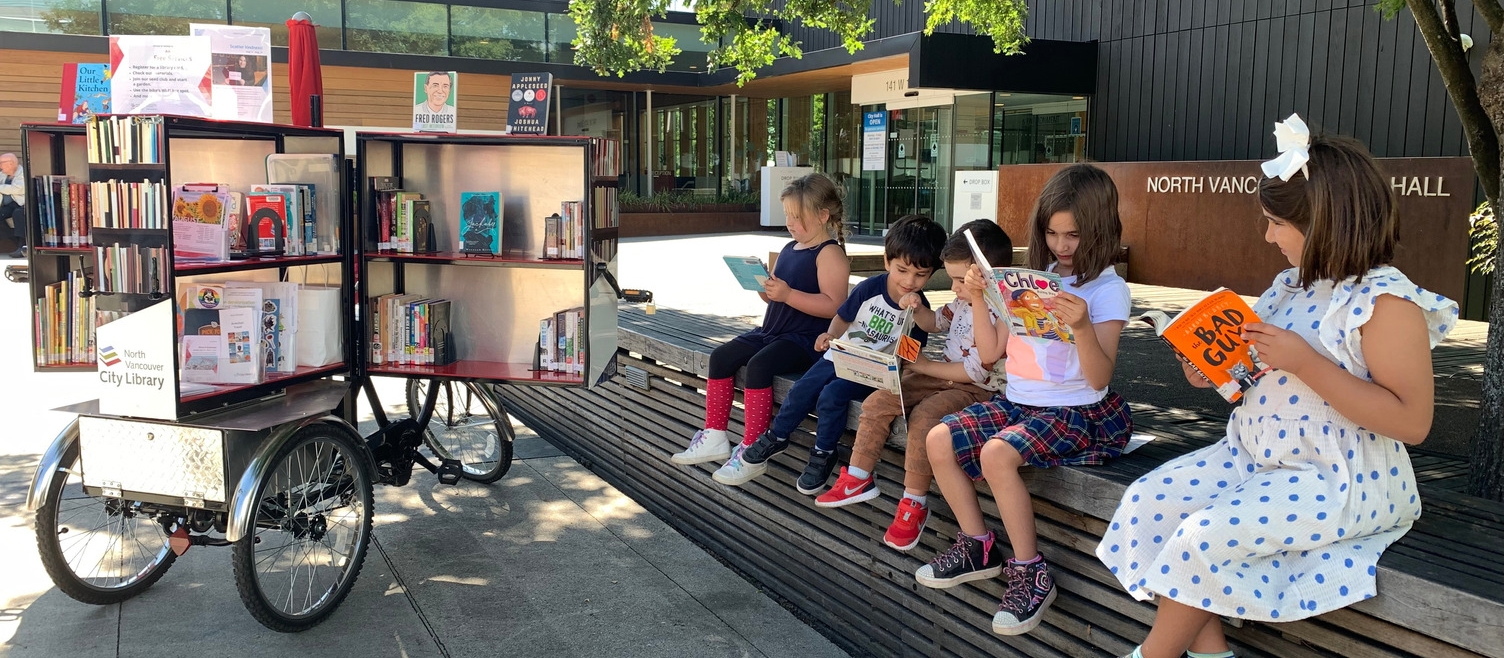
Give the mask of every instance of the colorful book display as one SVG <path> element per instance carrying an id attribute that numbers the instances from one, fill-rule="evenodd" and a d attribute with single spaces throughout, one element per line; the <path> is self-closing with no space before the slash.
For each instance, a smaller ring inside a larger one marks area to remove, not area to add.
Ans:
<path id="1" fill-rule="evenodd" d="M 82 296 L 86 283 L 83 271 L 70 271 L 64 279 L 44 287 L 42 298 L 35 300 L 34 331 L 37 342 L 35 346 L 35 357 L 37 366 L 89 366 L 94 364 L 94 298 Z"/>
<path id="2" fill-rule="evenodd" d="M 168 189 L 163 183 L 144 181 L 138 183 L 111 180 L 90 183 L 90 197 L 91 225 L 98 228 L 117 229 L 167 229 L 168 207 Z"/>
<path id="3" fill-rule="evenodd" d="M 537 369 L 543 371 L 579 374 L 584 372 L 585 354 L 586 346 L 584 308 L 574 308 L 562 311 L 540 321 L 539 344 L 537 363 Z"/>
<path id="4" fill-rule="evenodd" d="M 33 186 L 38 203 L 38 211 L 40 226 L 40 247 L 82 247 L 90 244 L 89 230 L 92 216 L 89 204 L 89 185 L 75 181 L 67 176 L 46 175 L 33 178 Z"/>
<path id="5" fill-rule="evenodd" d="M 87 122 L 88 159 L 93 164 L 157 164 L 162 162 L 160 139 L 162 132 L 162 118 L 158 116 L 95 116 Z"/>
<path id="6" fill-rule="evenodd" d="M 448 300 L 431 300 L 412 294 L 387 294 L 374 300 L 370 339 L 372 348 L 371 361 L 373 365 L 449 365 L 457 359 L 456 345 L 451 330 L 452 302 Z"/>
<path id="7" fill-rule="evenodd" d="M 468 254 L 499 254 L 501 242 L 501 221 L 502 197 L 499 192 L 461 192 L 461 226 L 462 236 L 460 246 L 461 251 Z"/>

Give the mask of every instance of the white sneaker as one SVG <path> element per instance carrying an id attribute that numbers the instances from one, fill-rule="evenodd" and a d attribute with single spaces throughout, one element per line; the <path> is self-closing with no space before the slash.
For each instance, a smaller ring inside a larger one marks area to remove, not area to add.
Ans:
<path id="1" fill-rule="evenodd" d="M 750 464 L 746 463 L 742 458 L 745 445 L 740 443 L 725 464 L 715 471 L 712 477 L 717 482 L 732 486 L 739 486 L 766 472 L 768 463 Z"/>
<path id="2" fill-rule="evenodd" d="M 718 430 L 704 429 L 697 432 L 686 450 L 671 456 L 671 462 L 683 465 L 692 465 L 726 459 L 732 454 L 727 434 L 724 430 Z"/>

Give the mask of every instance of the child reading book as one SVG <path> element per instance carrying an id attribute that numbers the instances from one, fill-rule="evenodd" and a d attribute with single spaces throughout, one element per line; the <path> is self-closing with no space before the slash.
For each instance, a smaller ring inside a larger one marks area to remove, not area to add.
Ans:
<path id="1" fill-rule="evenodd" d="M 1061 275 L 1061 293 L 1054 298 L 1054 313 L 1074 334 L 1074 343 L 1011 332 L 1009 322 L 995 322 L 985 308 L 974 301 L 975 341 L 984 361 L 1004 357 L 1008 380 L 1006 394 L 946 417 L 927 434 L 927 448 L 935 478 L 962 531 L 953 546 L 917 571 L 916 578 L 921 585 L 942 588 L 1007 572 L 1008 588 L 993 620 L 993 632 L 1008 635 L 1022 634 L 1036 627 L 1058 592 L 1045 560 L 1039 553 L 1030 495 L 1017 471 L 1025 464 L 1041 468 L 1064 464 L 1099 464 L 1122 453 L 1131 433 L 1130 411 L 1121 396 L 1109 390 L 1121 330 L 1130 316 L 1130 292 L 1111 266 L 1121 235 L 1116 186 L 1104 171 L 1089 164 L 1066 166 L 1049 179 L 1036 202 L 1030 224 L 1029 266 Z M 1014 554 L 1006 565 L 984 520 L 973 481 L 985 478 L 990 486 Z M 971 299 L 981 299 L 989 278 L 976 264 L 966 274 Z"/>
<path id="2" fill-rule="evenodd" d="M 780 194 L 792 240 L 781 251 L 771 278 L 765 280 L 759 296 L 769 305 L 761 326 L 713 350 L 709 365 L 705 427 L 694 435 L 687 449 L 670 457 L 672 462 L 687 465 L 727 459 L 732 452 L 727 430 L 733 398 L 733 376 L 745 364 L 745 433 L 748 444 L 766 429 L 771 411 L 773 378 L 782 373 L 802 371 L 820 358 L 814 343 L 847 297 L 850 264 L 841 245 L 844 214 L 841 189 L 822 174 L 809 174 L 790 183 Z"/>
<path id="3" fill-rule="evenodd" d="M 884 265 L 887 272 L 858 283 L 816 343 L 816 350 L 826 351 L 834 338 L 878 350 L 894 349 L 899 340 L 904 310 L 898 302 L 912 294 L 909 304 L 929 305 L 921 291 L 940 262 L 940 253 L 946 239 L 943 228 L 927 217 L 909 214 L 890 227 L 884 240 Z M 812 496 L 824 487 L 836 465 L 835 454 L 840 436 L 845 432 L 850 402 L 868 397 L 874 389 L 862 384 L 838 378 L 830 354 L 808 370 L 788 393 L 770 429 L 756 438 L 744 451 L 735 452 L 713 476 L 719 482 L 737 486 L 767 471 L 767 460 L 787 448 L 790 434 L 812 409 L 818 413 L 816 439 L 807 464 L 795 487 L 802 493 Z M 910 334 L 922 343 L 928 334 L 916 326 Z"/>
<path id="4" fill-rule="evenodd" d="M 908 367 L 901 380 L 901 396 L 879 389 L 864 400 L 849 467 L 843 468 L 834 486 L 815 500 L 819 507 L 838 507 L 877 498 L 880 494 L 872 476 L 895 419 L 905 414 L 909 436 L 905 448 L 904 489 L 894 519 L 883 537 L 886 545 L 905 552 L 917 545 L 929 513 L 926 496 L 933 480 L 926 449 L 926 434 L 945 416 L 992 397 L 1004 388 L 1003 361 L 985 362 L 973 339 L 973 301 L 963 279 L 974 258 L 964 232 L 969 230 L 989 262 L 1006 263 L 1012 260 L 1012 243 L 1006 233 L 992 220 L 977 220 L 964 225 L 947 242 L 940 255 L 957 298 L 933 313 L 922 307 L 915 308 L 916 325 L 928 332 L 948 331 L 941 362 L 920 358 Z M 899 300 L 905 306 L 918 304 L 917 295 Z M 994 312 L 993 322 L 1002 321 Z"/>
<path id="5" fill-rule="evenodd" d="M 1434 391 L 1430 351 L 1457 321 L 1456 303 L 1418 287 L 1391 265 L 1397 244 L 1396 213 L 1387 182 L 1362 144 L 1344 137 L 1310 137 L 1305 125 L 1294 115 L 1275 128 L 1282 157 L 1264 164 L 1258 195 L 1267 226 L 1264 240 L 1278 247 L 1294 268 L 1281 272 L 1252 309 L 1265 321 L 1243 327 L 1262 361 L 1275 370 L 1259 379 L 1230 417 L 1225 439 L 1166 463 L 1130 486 L 1095 553 L 1136 599 L 1158 596 L 1158 612 L 1147 638 L 1131 657 L 1231 656 L 1219 616 L 1277 622 L 1295 621 L 1335 610 L 1375 595 L 1375 566 L 1384 550 L 1406 533 L 1422 511 L 1415 476 L 1405 447 L 1425 440 L 1433 419 Z M 1185 374 L 1193 385 L 1209 386 L 1188 366 Z"/>

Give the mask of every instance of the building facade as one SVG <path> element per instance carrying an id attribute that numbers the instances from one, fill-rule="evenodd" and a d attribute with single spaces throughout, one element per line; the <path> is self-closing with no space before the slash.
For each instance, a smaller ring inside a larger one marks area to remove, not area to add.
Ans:
<path id="1" fill-rule="evenodd" d="M 15 150 L 19 122 L 51 120 L 60 65 L 69 61 L 103 61 L 108 34 L 185 34 L 190 21 L 268 26 L 274 34 L 274 90 L 285 100 L 286 17 L 303 9 L 317 22 L 326 78 L 326 125 L 399 128 L 407 124 L 401 102 L 414 70 L 461 71 L 460 129 L 497 131 L 503 123 L 510 72 L 552 71 L 558 88 L 554 131 L 616 137 L 626 146 L 626 189 L 642 197 L 671 191 L 702 197 L 744 197 L 758 190 L 759 170 L 781 150 L 836 178 L 848 191 L 848 220 L 859 234 L 878 234 L 904 213 L 925 213 L 949 223 L 955 172 L 1034 162 L 1258 159 L 1273 155 L 1268 132 L 1273 122 L 1298 111 L 1312 126 L 1355 136 L 1380 156 L 1466 156 L 1462 128 L 1409 13 L 1386 22 L 1367 0 L 1066 0 L 1030 3 L 1027 53 L 1009 58 L 992 54 L 990 41 L 954 24 L 923 37 L 923 3 L 874 2 L 875 31 L 864 49 L 849 55 L 829 33 L 797 26 L 782 27 L 804 43 L 804 58 L 780 60 L 742 88 L 731 71 L 708 71 L 693 14 L 672 13 L 655 27 L 676 37 L 684 51 L 666 70 L 606 79 L 572 63 L 574 27 L 565 2 L 520 0 L 164 0 L 0 0 L 0 77 L 11 82 L 0 96 L 0 150 Z M 1475 69 L 1492 36 L 1469 5 L 1462 9 L 1463 29 L 1476 44 L 1470 53 Z M 863 117 L 883 119 L 881 163 L 863 162 Z"/>

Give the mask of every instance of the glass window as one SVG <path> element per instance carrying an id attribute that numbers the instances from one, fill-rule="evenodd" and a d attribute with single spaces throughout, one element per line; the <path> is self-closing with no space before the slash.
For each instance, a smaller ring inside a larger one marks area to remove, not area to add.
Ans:
<path id="1" fill-rule="evenodd" d="M 655 35 L 675 38 L 677 47 L 683 51 L 668 65 L 668 70 L 683 71 L 704 71 L 707 66 L 706 54 L 714 47 L 706 44 L 702 41 L 701 27 L 697 24 L 653 23 Z"/>
<path id="2" fill-rule="evenodd" d="M 548 54 L 547 62 L 574 64 L 574 53 L 571 41 L 576 37 L 576 26 L 572 18 L 567 14 L 552 13 L 547 15 L 547 22 L 548 34 L 547 38 Z"/>
<path id="3" fill-rule="evenodd" d="M 1054 162 L 1084 162 L 1086 155 L 1086 138 L 1085 131 L 1089 101 L 1082 97 L 997 93 L 994 104 L 994 123 L 999 129 L 994 133 L 993 156 L 994 164 L 1008 164 Z"/>
<path id="4" fill-rule="evenodd" d="M 346 0 L 347 21 L 346 36 L 348 49 L 359 51 L 447 55 L 447 40 L 448 9 L 447 5 L 389 0 Z"/>
<path id="5" fill-rule="evenodd" d="M 226 10 L 227 6 L 224 0 L 176 0 L 166 3 L 155 0 L 112 0 L 107 4 L 109 33 L 119 35 L 188 35 L 190 23 L 212 23 L 223 24 L 227 22 Z"/>
<path id="6" fill-rule="evenodd" d="M 288 46 L 288 31 L 286 23 L 297 11 L 304 11 L 310 14 L 320 48 L 337 49 L 344 47 L 341 41 L 341 13 L 339 0 L 230 0 L 230 16 L 232 24 L 270 28 L 273 46 Z M 111 7 L 116 3 L 112 0 Z"/>
<path id="7" fill-rule="evenodd" d="M 452 39 L 452 54 L 456 56 L 500 60 L 546 62 L 545 14 L 538 12 L 455 5 L 451 7 L 450 24 Z"/>
<path id="8" fill-rule="evenodd" d="M 38 33 L 100 35 L 100 0 L 18 0 L 14 2 L 0 3 L 0 31 Z"/>

